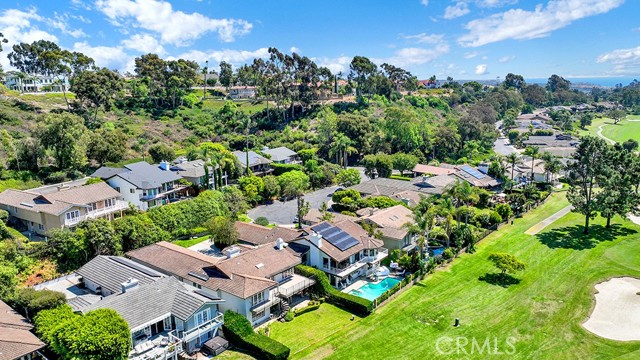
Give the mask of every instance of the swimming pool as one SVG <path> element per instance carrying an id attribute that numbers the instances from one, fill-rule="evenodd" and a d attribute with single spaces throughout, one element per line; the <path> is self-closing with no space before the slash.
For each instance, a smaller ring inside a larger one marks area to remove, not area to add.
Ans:
<path id="1" fill-rule="evenodd" d="M 348 292 L 350 294 L 367 299 L 373 301 L 385 292 L 400 282 L 400 280 L 391 277 L 387 277 L 378 283 L 369 283 L 364 285 L 358 289 L 354 289 Z"/>

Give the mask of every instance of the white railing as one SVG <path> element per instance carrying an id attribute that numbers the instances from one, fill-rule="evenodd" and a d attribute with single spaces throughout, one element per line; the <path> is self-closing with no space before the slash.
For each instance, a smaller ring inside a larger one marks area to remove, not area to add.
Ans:
<path id="1" fill-rule="evenodd" d="M 116 212 L 128 209 L 128 202 L 117 200 L 114 205 L 106 207 L 96 209 L 96 210 L 89 211 L 85 214 L 74 218 L 68 219 L 65 218 L 65 226 L 72 226 L 77 224 L 82 221 L 89 219 L 93 219 L 110 214 Z"/>
<path id="2" fill-rule="evenodd" d="M 184 331 L 183 336 L 183 341 L 188 342 L 196 337 L 201 334 L 209 331 L 213 329 L 222 325 L 223 323 L 224 315 L 218 311 L 217 316 L 206 322 L 194 328 L 187 331 Z"/>

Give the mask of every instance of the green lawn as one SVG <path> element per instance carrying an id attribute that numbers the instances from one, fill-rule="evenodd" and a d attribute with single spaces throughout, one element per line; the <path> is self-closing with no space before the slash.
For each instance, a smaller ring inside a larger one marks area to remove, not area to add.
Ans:
<path id="1" fill-rule="evenodd" d="M 567 205 L 564 193 L 556 193 L 546 204 L 483 240 L 476 253 L 463 255 L 446 270 L 435 273 L 368 317 L 343 325 L 347 314 L 338 310 L 328 319 L 298 318 L 290 323 L 273 325 L 271 337 L 292 347 L 292 359 L 431 359 L 463 358 L 482 359 L 489 357 L 507 359 L 640 359 L 640 342 L 615 342 L 596 337 L 581 327 L 593 305 L 593 285 L 614 276 L 640 276 L 639 235 L 640 227 L 618 217 L 612 230 L 603 229 L 603 219 L 594 220 L 591 237 L 581 235 L 583 217 L 572 213 L 562 218 L 536 236 L 524 235 L 527 229 Z M 515 255 L 527 264 L 527 269 L 517 276 L 521 283 L 504 288 L 478 279 L 496 271 L 486 258 L 493 252 L 507 252 Z M 473 339 L 482 346 L 487 339 L 504 354 L 487 356 L 487 351 L 471 353 Z M 451 341 L 459 337 L 470 344 L 461 348 L 471 354 L 457 353 Z M 506 341 L 514 342 L 515 354 L 503 353 L 511 350 Z M 332 334 L 325 327 L 333 322 L 337 331 Z M 452 327 L 455 318 L 460 318 L 461 327 Z M 444 352 L 453 351 L 450 355 L 438 352 L 437 343 Z"/>
<path id="2" fill-rule="evenodd" d="M 581 130 L 581 135 L 589 134 L 597 136 L 598 128 L 602 125 L 602 135 L 617 142 L 623 142 L 630 139 L 633 139 L 640 142 L 640 116 L 629 116 L 624 120 L 620 121 L 618 124 L 614 124 L 613 120 L 606 118 L 595 119 L 590 127 L 586 130 Z M 637 121 L 628 121 L 630 120 L 639 120 Z"/>
<path id="3" fill-rule="evenodd" d="M 231 349 L 227 350 L 221 354 L 213 358 L 213 359 L 218 360 L 254 360 L 255 358 L 250 355 L 247 354 L 236 350 L 232 350 Z"/>
<path id="4" fill-rule="evenodd" d="M 173 243 L 182 247 L 183 247 L 187 248 L 207 240 L 211 237 L 210 235 L 207 235 L 199 237 L 193 239 L 179 240 L 175 240 Z"/>

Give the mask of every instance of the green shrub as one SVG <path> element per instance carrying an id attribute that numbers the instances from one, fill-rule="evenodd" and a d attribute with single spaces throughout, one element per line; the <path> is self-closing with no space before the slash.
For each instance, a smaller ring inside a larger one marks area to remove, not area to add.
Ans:
<path id="1" fill-rule="evenodd" d="M 443 259 L 448 260 L 454 258 L 455 254 L 452 248 L 448 248 L 443 251 L 442 256 Z"/>
<path id="2" fill-rule="evenodd" d="M 503 220 L 502 216 L 496 211 L 490 211 L 489 213 L 490 219 L 490 223 L 492 226 L 498 224 L 502 222 Z"/>
<path id="3" fill-rule="evenodd" d="M 304 167 L 302 165 L 298 164 L 287 164 L 271 163 L 271 166 L 274 170 L 273 175 L 277 176 L 287 172 L 296 170 L 299 171 L 304 171 Z"/>
<path id="4" fill-rule="evenodd" d="M 313 304 L 312 305 L 310 301 L 310 305 L 307 306 L 299 309 L 295 310 L 295 316 L 299 316 L 303 314 L 317 310 L 321 305 L 321 303 Z"/>
<path id="5" fill-rule="evenodd" d="M 495 206 L 495 211 L 500 215 L 504 222 L 505 221 L 506 221 L 512 216 L 513 212 L 509 204 L 499 204 Z"/>
<path id="6" fill-rule="evenodd" d="M 190 234 L 190 230 L 195 228 L 202 227 L 207 221 L 215 216 L 227 216 L 229 211 L 223 197 L 222 193 L 212 190 L 208 190 L 203 192 L 194 199 L 152 208 L 147 214 L 152 221 L 160 228 L 170 233 L 175 237 Z"/>
<path id="7" fill-rule="evenodd" d="M 491 225 L 491 221 L 490 214 L 487 212 L 483 211 L 475 214 L 474 219 L 475 223 L 480 227 L 486 228 L 490 226 Z"/>
<path id="8" fill-rule="evenodd" d="M 269 224 L 269 220 L 265 217 L 257 217 L 254 222 L 259 225 L 264 226 L 268 226 Z"/>
<path id="9" fill-rule="evenodd" d="M 369 315 L 373 310 L 373 302 L 369 300 L 346 293 L 341 292 L 332 287 L 326 274 L 320 270 L 315 268 L 303 265 L 298 265 L 295 269 L 299 274 L 308 277 L 312 277 L 316 279 L 316 283 L 314 287 L 314 292 L 320 296 L 326 296 L 327 302 L 352 312 L 358 315 L 365 316 Z"/>
<path id="10" fill-rule="evenodd" d="M 284 318 L 285 321 L 288 322 L 292 321 L 294 318 L 296 314 L 290 309 L 286 314 Z"/>
<path id="11" fill-rule="evenodd" d="M 10 305 L 24 316 L 31 319 L 41 311 L 55 308 L 66 303 L 66 298 L 64 294 L 60 292 L 49 290 L 36 290 L 32 288 L 21 288 L 17 289 L 14 297 L 9 301 Z"/>
<path id="12" fill-rule="evenodd" d="M 246 318 L 239 314 L 228 309 L 224 315 L 224 320 L 223 329 L 225 336 L 232 344 L 253 354 L 260 358 L 270 360 L 284 360 L 288 358 L 290 353 L 290 349 L 281 343 L 265 336 L 255 333 L 250 322 Z"/>

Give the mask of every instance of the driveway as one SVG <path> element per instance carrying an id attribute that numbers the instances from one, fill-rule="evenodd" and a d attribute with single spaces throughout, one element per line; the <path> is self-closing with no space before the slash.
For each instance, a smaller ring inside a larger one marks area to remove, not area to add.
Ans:
<path id="1" fill-rule="evenodd" d="M 271 223 L 280 224 L 292 224 L 297 211 L 297 200 L 295 199 L 284 202 L 277 200 L 270 204 L 261 205 L 248 211 L 248 216 L 254 220 L 259 217 L 266 217 Z M 327 202 L 327 206 L 331 199 L 331 195 L 339 186 L 336 185 L 305 194 L 304 197 L 305 201 L 309 202 L 311 208 L 320 208 L 322 202 Z"/>

